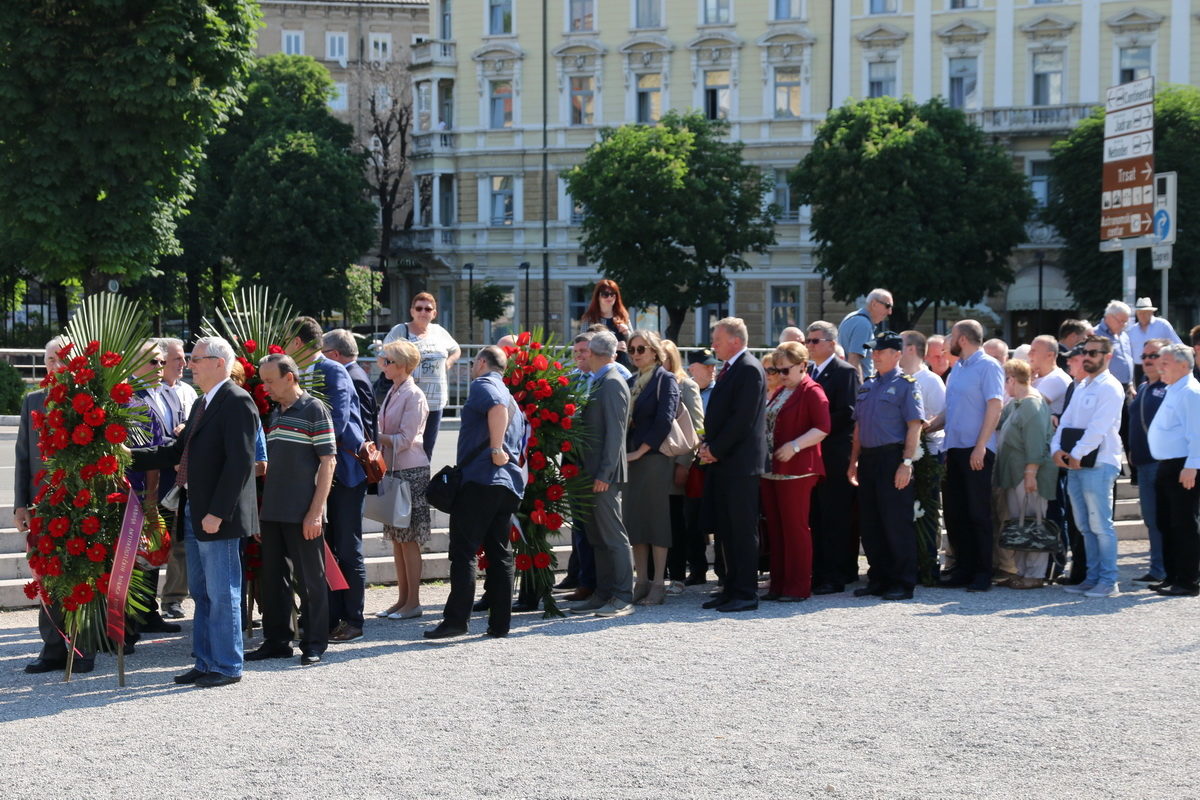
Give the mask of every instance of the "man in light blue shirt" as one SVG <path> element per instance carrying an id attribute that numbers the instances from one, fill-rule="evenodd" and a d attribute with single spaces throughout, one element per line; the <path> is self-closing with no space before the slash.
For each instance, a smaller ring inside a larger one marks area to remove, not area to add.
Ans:
<path id="1" fill-rule="evenodd" d="M 1106 308 L 1103 321 L 1095 329 L 1095 334 L 1109 339 L 1112 343 L 1112 358 L 1109 364 L 1109 372 L 1125 387 L 1128 400 L 1134 395 L 1133 370 L 1135 362 L 1129 335 L 1126 331 L 1131 315 L 1131 308 L 1124 302 L 1112 300 Z"/>
<path id="2" fill-rule="evenodd" d="M 864 307 L 846 316 L 838 329 L 838 342 L 843 348 L 847 362 L 858 369 L 861 377 L 865 378 L 874 374 L 873 360 L 867 353 L 874 341 L 877 328 L 893 311 L 893 296 L 885 289 L 876 288 L 869 293 Z"/>
<path id="3" fill-rule="evenodd" d="M 1154 315 L 1157 310 L 1149 297 L 1142 297 L 1137 299 L 1134 310 L 1136 321 L 1127 331 L 1135 366 L 1135 385 L 1140 385 L 1142 377 L 1141 365 L 1144 346 L 1147 341 L 1153 339 L 1165 339 L 1172 343 L 1178 343 L 1182 341 L 1168 320 Z"/>
<path id="4" fill-rule="evenodd" d="M 954 325 L 948 338 L 951 354 L 958 358 L 947 379 L 945 410 L 931 421 L 927 431 L 945 430 L 946 475 L 944 490 L 944 517 L 947 533 L 955 552 L 955 566 L 941 584 L 950 587 L 966 587 L 968 591 L 982 592 L 990 589 L 992 574 L 993 528 L 991 508 L 992 476 L 996 447 L 995 432 L 1003 405 L 1005 378 L 1003 369 L 997 361 L 982 351 L 983 327 L 976 320 L 962 320 Z"/>
<path id="5" fill-rule="evenodd" d="M 1162 533 L 1165 580 L 1152 588 L 1163 596 L 1197 596 L 1200 591 L 1200 489 L 1197 485 L 1197 471 L 1200 467 L 1200 384 L 1192 374 L 1196 359 L 1192 348 L 1181 344 L 1172 344 L 1159 350 L 1159 376 L 1168 386 L 1166 395 L 1149 428 L 1147 435 L 1151 453 L 1160 463 L 1155 485 L 1158 502 L 1158 524 Z"/>

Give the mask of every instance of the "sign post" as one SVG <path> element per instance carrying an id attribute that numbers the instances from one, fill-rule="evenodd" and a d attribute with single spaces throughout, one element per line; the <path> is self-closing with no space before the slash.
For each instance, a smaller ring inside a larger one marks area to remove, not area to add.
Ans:
<path id="1" fill-rule="evenodd" d="M 1169 287 L 1169 272 L 1173 258 L 1173 244 L 1176 239 L 1177 228 L 1176 207 L 1177 173 L 1167 172 L 1155 175 L 1155 209 L 1153 221 L 1156 244 L 1152 251 L 1152 264 L 1154 268 L 1161 271 L 1162 290 L 1161 313 L 1164 318 L 1168 316 Z"/>
<path id="2" fill-rule="evenodd" d="M 1101 251 L 1123 250 L 1122 292 L 1125 301 L 1132 306 L 1136 298 L 1136 249 L 1154 245 L 1153 219 L 1155 210 L 1154 161 L 1154 79 L 1151 77 L 1107 88 L 1102 162 L 1101 225 Z"/>

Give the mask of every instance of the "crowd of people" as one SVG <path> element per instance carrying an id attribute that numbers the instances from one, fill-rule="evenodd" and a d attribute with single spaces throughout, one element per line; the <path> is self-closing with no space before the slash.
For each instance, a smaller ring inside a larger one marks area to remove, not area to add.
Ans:
<path id="1" fill-rule="evenodd" d="M 576 380 L 586 385 L 583 444 L 568 456 L 590 484 L 573 525 L 571 562 L 557 590 L 570 613 L 619 617 L 715 578 L 718 586 L 702 607 L 730 614 L 840 592 L 860 582 L 860 546 L 869 569 L 852 595 L 904 601 L 923 583 L 981 593 L 997 585 L 1021 591 L 1061 583 L 1064 591 L 1099 599 L 1119 595 L 1113 485 L 1123 469 L 1135 477 L 1150 541 L 1149 569 L 1140 580 L 1165 597 L 1200 594 L 1200 504 L 1199 325 L 1186 346 L 1145 297 L 1133 308 L 1114 300 L 1097 326 L 1073 319 L 1013 351 L 974 320 L 959 320 L 944 337 L 886 329 L 894 299 L 882 288 L 838 325 L 822 320 L 784 330 L 778 348 L 757 359 L 743 320 L 727 316 L 712 327 L 711 348 L 682 351 L 652 330 L 634 329 L 615 282 L 599 281 L 572 345 Z M 421 616 L 421 547 L 431 536 L 430 457 L 448 395 L 447 371 L 462 351 L 436 319 L 436 300 L 423 292 L 412 300 L 412 321 L 394 327 L 378 350 L 376 383 L 360 368 L 354 335 L 299 318 L 294 339 L 256 367 L 274 405 L 264 429 L 232 346 L 220 337 L 200 337 L 187 357 L 179 339 L 152 340 L 153 357 L 131 380 L 150 423 L 134 444 L 131 481 L 140 492 L 163 499 L 180 486 L 178 525 L 185 546 L 172 549 L 159 611 L 132 623 L 128 646 L 148 631 L 177 631 L 183 596 L 194 597 L 194 666 L 174 681 L 212 687 L 240 681 L 244 661 L 292 657 L 295 640 L 303 664 L 319 663 L 329 644 L 362 638 L 366 580 L 362 529 L 367 477 L 357 455 L 365 441 L 379 446 L 393 479 L 409 487 L 412 504 L 404 523 L 383 526 L 396 560 L 397 598 L 376 616 L 406 620 Z M 467 634 L 471 608 L 488 610 L 488 636 L 507 636 L 513 611 L 535 609 L 539 598 L 523 596 L 513 605 L 514 571 L 508 531 L 525 492 L 528 424 L 503 381 L 512 341 L 482 348 L 473 360 L 456 444 L 462 484 L 449 515 L 450 592 L 440 622 L 423 633 L 437 641 Z M 46 399 L 37 391 L 26 399 L 18 441 L 16 524 L 27 530 L 38 462 L 28 414 Z M 45 647 L 28 672 L 60 669 L 66 657 L 55 607 L 43 607 L 40 622 Z M 260 543 L 262 565 L 255 598 L 247 597 L 242 568 L 249 536 Z M 262 645 L 248 653 L 241 649 L 252 599 L 262 608 Z M 946 542 L 922 540 L 916 519 L 940 506 Z M 920 499 L 915 474 L 932 463 L 945 478 Z M 1008 533 L 1036 520 L 1036 545 L 1014 545 Z M 475 602 L 476 554 L 482 548 L 487 560 L 484 597 Z M 309 371 L 320 373 L 323 403 L 303 389 Z M 55 369 L 64 339 L 46 346 L 46 368 Z M 74 670 L 91 670 L 94 654 L 83 653 Z M 343 583 L 333 587 L 326 559 L 335 563 Z M 180 380 L 188 362 L 196 389 Z"/>

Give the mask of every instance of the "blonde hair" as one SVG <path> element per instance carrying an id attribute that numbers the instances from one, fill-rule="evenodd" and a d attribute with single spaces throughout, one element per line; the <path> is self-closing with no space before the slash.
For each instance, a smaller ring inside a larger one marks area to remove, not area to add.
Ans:
<path id="1" fill-rule="evenodd" d="M 1029 385 L 1030 383 L 1032 370 L 1031 365 L 1026 361 L 1014 358 L 1006 361 L 1003 366 L 1004 371 L 1006 376 L 1014 378 L 1020 385 Z"/>
<path id="2" fill-rule="evenodd" d="M 412 342 L 404 339 L 400 339 L 384 344 L 379 352 L 380 357 L 387 358 L 404 367 L 407 373 L 411 374 L 420 362 L 420 352 Z"/>
<path id="3" fill-rule="evenodd" d="M 657 333 L 647 330 L 635 330 L 629 337 L 628 344 L 631 348 L 635 339 L 642 339 L 646 346 L 648 346 L 653 353 L 658 364 L 664 364 L 664 351 L 661 338 Z"/>
<path id="4" fill-rule="evenodd" d="M 784 358 L 791 364 L 796 365 L 805 363 L 810 359 L 807 348 L 803 344 L 793 341 L 780 344 L 773 353 L 772 365 L 777 365 L 779 358 Z"/>
<path id="5" fill-rule="evenodd" d="M 689 377 L 684 369 L 681 354 L 676 344 L 670 340 L 664 339 L 661 343 L 661 347 L 664 355 L 663 364 L 664 368 L 669 372 L 675 374 L 678 379 L 683 379 Z"/>

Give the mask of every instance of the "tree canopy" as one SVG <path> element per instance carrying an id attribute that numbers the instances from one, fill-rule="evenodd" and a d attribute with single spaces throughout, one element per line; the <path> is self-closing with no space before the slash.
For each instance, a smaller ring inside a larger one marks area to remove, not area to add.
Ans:
<path id="1" fill-rule="evenodd" d="M 588 258 L 600 264 L 603 274 L 620 284 L 624 301 L 629 306 L 663 306 L 669 313 L 668 338 L 676 338 L 689 308 L 727 300 L 729 283 L 725 273 L 749 268 L 745 253 L 762 253 L 775 242 L 774 223 L 777 210 L 764 203 L 774 179 L 742 159 L 742 143 L 725 141 L 730 126 L 723 121 L 711 121 L 697 113 L 682 115 L 671 111 L 656 126 L 628 125 L 603 131 L 601 141 L 590 147 L 584 162 L 566 174 L 567 189 L 574 201 L 584 206 L 581 243 Z"/>
<path id="2" fill-rule="evenodd" d="M 194 188 L 194 174 L 206 143 L 241 97 L 241 84 L 251 62 L 258 8 L 251 0 L 155 0 L 96 0 L 86 3 L 45 0 L 10 0 L 0 4 L 0 214 L 0 245 L 27 268 L 49 280 L 81 278 L 94 289 L 112 276 L 136 276 L 151 268 L 163 254 L 178 251 L 174 224 Z"/>
<path id="3" fill-rule="evenodd" d="M 1102 177 L 1103 109 L 1098 107 L 1092 116 L 1080 123 L 1068 137 L 1054 145 L 1051 167 L 1049 199 L 1043 218 L 1056 228 L 1065 242 L 1061 264 L 1070 289 L 1084 315 L 1095 319 L 1111 299 L 1121 298 L 1122 254 L 1099 252 Z M 1200 282 L 1200 238 L 1187 223 L 1200 217 L 1200 165 L 1195 157 L 1200 150 L 1200 89 L 1189 86 L 1170 86 L 1157 93 L 1155 107 L 1155 168 L 1157 172 L 1177 171 L 1177 234 L 1170 277 L 1172 297 L 1176 300 L 1195 300 Z M 1138 253 L 1138 295 L 1150 295 L 1160 287 L 1160 278 L 1151 267 L 1148 248 Z"/>
<path id="4" fill-rule="evenodd" d="M 960 111 L 947 107 L 939 98 L 919 105 L 914 100 L 885 97 L 851 102 L 831 112 L 819 130 L 812 149 L 790 176 L 798 202 L 813 206 L 811 227 L 820 271 L 828 277 L 836 300 L 851 301 L 878 286 L 892 291 L 895 304 L 892 326 L 910 327 L 933 302 L 972 304 L 1012 281 L 1013 273 L 1007 259 L 1015 247 L 1026 239 L 1025 226 L 1035 204 L 1024 177 L 1014 170 L 1011 157 L 1001 147 L 989 143 Z"/>

